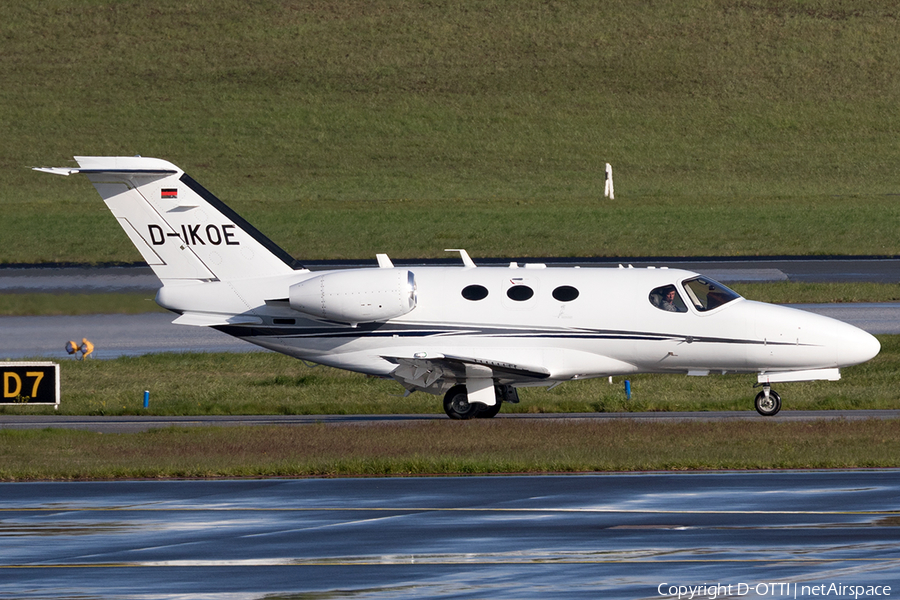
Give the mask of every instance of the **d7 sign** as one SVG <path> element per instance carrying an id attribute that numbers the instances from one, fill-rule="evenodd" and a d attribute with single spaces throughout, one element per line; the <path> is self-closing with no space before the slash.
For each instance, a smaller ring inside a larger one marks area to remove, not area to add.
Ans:
<path id="1" fill-rule="evenodd" d="M 0 397 L 0 404 L 59 404 L 59 365 L 51 362 L 0 362 L 0 389 L 3 393 Z"/>

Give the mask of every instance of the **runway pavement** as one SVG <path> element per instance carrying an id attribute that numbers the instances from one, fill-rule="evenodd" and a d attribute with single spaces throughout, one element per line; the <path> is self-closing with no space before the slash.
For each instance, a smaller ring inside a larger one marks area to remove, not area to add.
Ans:
<path id="1" fill-rule="evenodd" d="M 189 416 L 99 416 L 2 414 L 0 418 L 0 429 L 32 430 L 37 429 L 71 429 L 104 433 L 134 433 L 169 427 L 244 426 L 329 424 L 340 425 L 414 422 L 448 420 L 444 414 L 312 415 L 211 415 Z M 495 419 L 503 420 L 580 421 L 621 420 L 628 419 L 661 422 L 695 421 L 758 421 L 765 419 L 752 410 L 744 411 L 718 411 L 587 413 L 499 414 Z M 770 420 L 774 422 L 804 422 L 838 420 L 900 419 L 900 410 L 844 410 L 800 411 L 784 410 Z"/>
<path id="2" fill-rule="evenodd" d="M 7 598 L 179 599 L 184 598 L 455 598 L 530 599 L 563 598 L 689 598 L 753 598 L 880 597 L 896 595 L 900 569 L 898 537 L 900 470 L 601 474 L 596 475 L 209 481 L 42 482 L 0 484 L 0 596 Z M 854 586 L 850 593 L 821 593 L 833 586 Z"/>
<path id="3" fill-rule="evenodd" d="M 0 327 L 3 342 L 0 346 L 0 359 L 12 359 L 38 357 L 57 359 L 69 359 L 64 347 L 69 339 L 79 342 L 84 336 L 95 345 L 94 359 L 109 359 L 121 356 L 133 356 L 161 352 L 225 352 L 264 351 L 258 347 L 210 328 L 171 324 L 177 315 L 170 313 L 145 313 L 134 315 L 96 315 L 28 317 L 0 317 Z"/>

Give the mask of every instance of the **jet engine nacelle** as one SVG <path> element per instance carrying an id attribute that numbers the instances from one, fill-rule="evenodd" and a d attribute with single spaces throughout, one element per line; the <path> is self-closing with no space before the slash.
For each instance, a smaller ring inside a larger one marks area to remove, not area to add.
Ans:
<path id="1" fill-rule="evenodd" d="M 379 268 L 375 269 L 357 269 L 339 272 L 333 272 L 311 278 L 291 286 L 289 290 L 289 301 L 291 308 L 319 319 L 353 324 L 386 320 L 404 315 L 416 307 L 416 287 L 414 273 L 405 269 Z"/>

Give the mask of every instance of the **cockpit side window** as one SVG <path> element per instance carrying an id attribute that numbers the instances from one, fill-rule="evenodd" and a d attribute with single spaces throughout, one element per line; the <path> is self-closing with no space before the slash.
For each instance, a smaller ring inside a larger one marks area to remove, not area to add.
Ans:
<path id="1" fill-rule="evenodd" d="M 683 285 L 689 299 L 698 311 L 705 312 L 719 307 L 740 297 L 740 295 L 723 285 L 713 280 L 703 277 L 698 277 L 684 281 Z"/>
<path id="2" fill-rule="evenodd" d="M 656 288 L 650 292 L 649 297 L 650 303 L 661 310 L 669 312 L 687 312 L 687 308 L 681 297 L 678 293 L 674 285 L 668 285 Z"/>

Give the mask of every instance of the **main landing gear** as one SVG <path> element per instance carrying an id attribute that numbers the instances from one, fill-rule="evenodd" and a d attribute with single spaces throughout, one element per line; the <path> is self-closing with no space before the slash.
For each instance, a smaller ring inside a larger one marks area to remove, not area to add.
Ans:
<path id="1" fill-rule="evenodd" d="M 773 416 L 780 411 L 782 403 L 780 395 L 771 389 L 769 385 L 763 385 L 763 391 L 758 393 L 755 399 L 755 406 L 756 410 L 760 415 L 767 416 Z"/>
<path id="2" fill-rule="evenodd" d="M 504 401 L 514 403 L 518 403 L 518 395 L 516 389 L 507 385 L 499 385 L 495 386 L 496 403 L 491 407 L 481 403 L 469 403 L 465 385 L 456 385 L 446 393 L 443 404 L 445 412 L 452 420 L 466 420 L 476 418 L 492 418 L 498 414 Z"/>

